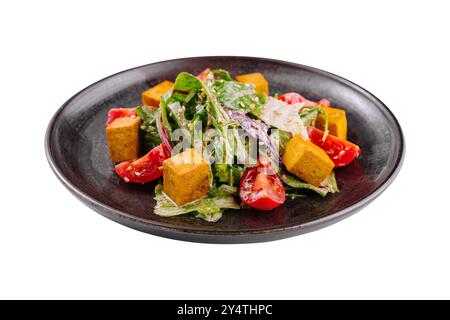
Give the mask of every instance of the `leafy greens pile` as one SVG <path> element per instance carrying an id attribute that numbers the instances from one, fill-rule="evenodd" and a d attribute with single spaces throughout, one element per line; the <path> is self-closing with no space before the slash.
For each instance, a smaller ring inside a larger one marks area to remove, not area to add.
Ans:
<path id="1" fill-rule="evenodd" d="M 171 151 L 173 147 L 170 141 L 183 138 L 193 146 L 196 140 L 201 142 L 206 151 L 205 156 L 210 162 L 212 177 L 210 192 L 207 196 L 182 206 L 176 206 L 163 194 L 161 185 L 157 186 L 155 191 L 157 203 L 155 213 L 162 216 L 172 216 L 190 213 L 207 221 L 218 221 L 225 209 L 239 209 L 236 199 L 239 182 L 243 173 L 247 167 L 256 165 L 257 159 L 248 159 L 249 142 L 239 134 L 239 130 L 245 131 L 248 136 L 256 139 L 267 148 L 267 156 L 272 160 L 278 160 L 290 138 L 295 134 L 306 134 L 304 128 L 314 122 L 320 112 L 320 107 L 306 108 L 286 106 L 284 102 L 255 91 L 255 87 L 251 84 L 236 82 L 226 70 L 211 70 L 204 81 L 184 71 L 177 76 L 173 88 L 162 97 L 158 108 L 151 109 L 149 106 L 137 107 L 137 113 L 142 120 L 142 128 L 145 133 L 144 139 L 146 148 L 150 149 L 162 143 Z M 275 167 L 286 187 L 287 196 L 293 198 L 304 196 L 305 190 L 313 191 L 323 197 L 328 193 L 339 192 L 333 172 L 319 187 L 308 184 L 289 174 L 281 167 Z M 173 132 L 177 129 L 183 129 L 184 137 L 176 137 Z M 216 128 L 214 137 L 207 137 L 209 128 Z M 271 128 L 278 129 L 278 135 L 268 134 Z M 216 161 L 219 159 L 232 161 Z"/>

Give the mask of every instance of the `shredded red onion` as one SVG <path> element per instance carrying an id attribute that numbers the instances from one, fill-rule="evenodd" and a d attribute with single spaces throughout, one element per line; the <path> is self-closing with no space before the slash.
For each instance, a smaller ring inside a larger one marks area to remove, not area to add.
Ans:
<path id="1" fill-rule="evenodd" d="M 170 154 L 172 154 L 172 151 L 173 149 L 170 143 L 166 128 L 163 125 L 162 120 L 162 116 L 161 114 L 158 118 L 157 116 L 157 127 L 158 133 L 161 139 L 162 143 Z"/>
<path id="2" fill-rule="evenodd" d="M 252 119 L 243 113 L 236 111 L 232 110 L 228 110 L 230 117 L 235 121 L 239 123 L 243 130 L 249 134 L 252 138 L 257 139 L 262 143 L 267 146 L 273 155 L 279 160 L 279 153 L 277 149 L 272 145 L 271 141 L 267 132 L 269 128 L 266 124 L 262 122 L 258 122 Z"/>

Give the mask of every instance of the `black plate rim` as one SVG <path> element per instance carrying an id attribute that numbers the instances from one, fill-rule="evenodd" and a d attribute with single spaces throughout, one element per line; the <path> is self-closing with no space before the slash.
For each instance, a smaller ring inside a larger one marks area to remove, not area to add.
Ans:
<path id="1" fill-rule="evenodd" d="M 201 240 L 198 242 L 228 242 L 224 241 L 209 239 L 209 236 L 245 236 L 275 234 L 271 240 L 294 236 L 298 234 L 316 230 L 329 225 L 355 213 L 371 202 L 377 197 L 394 181 L 402 166 L 405 156 L 405 138 L 399 122 L 391 110 L 379 99 L 369 91 L 351 81 L 330 72 L 317 68 L 301 64 L 268 58 L 245 56 L 194 56 L 160 61 L 131 68 L 112 74 L 97 81 L 82 89 L 66 101 L 55 113 L 48 124 L 45 136 L 45 151 L 47 160 L 52 170 L 63 185 L 80 200 L 104 216 L 131 228 L 141 231 L 152 233 L 151 229 L 158 233 L 162 233 L 166 237 L 185 240 L 175 235 L 184 235 L 189 234 L 206 236 L 208 240 Z M 399 150 L 395 164 L 390 173 L 380 185 L 364 198 L 348 207 L 324 217 L 302 224 L 285 227 L 269 228 L 254 230 L 236 230 L 229 231 L 217 230 L 211 231 L 193 227 L 192 229 L 187 230 L 174 227 L 169 223 L 158 223 L 136 217 L 107 205 L 84 193 L 67 178 L 58 167 L 52 153 L 51 146 L 52 131 L 59 116 L 64 109 L 74 98 L 98 84 L 104 81 L 123 73 L 155 64 L 175 62 L 180 60 L 203 59 L 243 59 L 264 61 L 296 67 L 326 76 L 344 84 L 358 91 L 372 100 L 376 101 L 377 108 L 393 121 L 398 132 Z M 239 243 L 255 241 L 242 239 L 236 241 Z M 276 235 L 288 231 L 290 235 Z M 262 237 L 256 241 L 265 241 Z M 190 238 L 189 241 L 196 241 Z"/>

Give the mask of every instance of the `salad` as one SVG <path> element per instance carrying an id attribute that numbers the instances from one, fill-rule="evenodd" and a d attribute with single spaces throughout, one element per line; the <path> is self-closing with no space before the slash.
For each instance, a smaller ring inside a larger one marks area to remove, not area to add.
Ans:
<path id="1" fill-rule="evenodd" d="M 210 222 L 218 222 L 225 210 L 249 207 L 259 210 L 272 210 L 289 200 L 317 194 L 323 198 L 329 193 L 339 192 L 334 170 L 347 165 L 361 154 L 361 148 L 347 140 L 347 123 L 345 110 L 331 106 L 330 100 L 311 101 L 294 92 L 269 97 L 269 84 L 262 73 L 239 75 L 234 78 L 225 70 L 208 68 L 196 76 L 182 71 L 173 82 L 164 81 L 142 93 L 142 105 L 131 108 L 114 108 L 109 111 L 106 123 L 106 136 L 111 160 L 115 165 L 115 172 L 124 182 L 142 184 L 156 181 L 154 214 L 166 217 L 188 214 Z"/>

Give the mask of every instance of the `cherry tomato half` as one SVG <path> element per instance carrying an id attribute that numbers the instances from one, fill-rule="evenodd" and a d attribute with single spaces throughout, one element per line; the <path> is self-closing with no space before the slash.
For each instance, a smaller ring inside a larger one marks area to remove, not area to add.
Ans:
<path id="1" fill-rule="evenodd" d="M 163 172 L 161 169 L 164 160 L 170 157 L 170 154 L 165 147 L 161 144 L 150 151 L 142 157 L 134 161 L 129 161 L 123 162 L 115 166 L 115 171 L 121 178 L 127 182 L 142 183 L 149 182 L 158 178 L 162 176 Z"/>
<path id="2" fill-rule="evenodd" d="M 334 163 L 336 167 L 342 167 L 347 165 L 353 161 L 357 157 L 361 154 L 361 149 L 356 145 L 350 142 L 329 134 L 326 137 L 324 141 L 322 140 L 324 132 L 314 127 L 308 126 L 307 129 L 308 134 L 311 141 L 313 143 L 325 151 Z"/>
<path id="3" fill-rule="evenodd" d="M 261 157 L 257 166 L 247 169 L 244 173 L 241 179 L 240 186 L 239 195 L 244 204 L 259 210 L 272 210 L 285 202 L 285 190 L 281 181 L 277 174 L 273 169 L 268 159 Z"/>
<path id="4" fill-rule="evenodd" d="M 114 108 L 109 110 L 106 125 L 107 126 L 113 121 L 118 118 L 126 117 L 137 116 L 136 109 L 137 108 Z"/>

